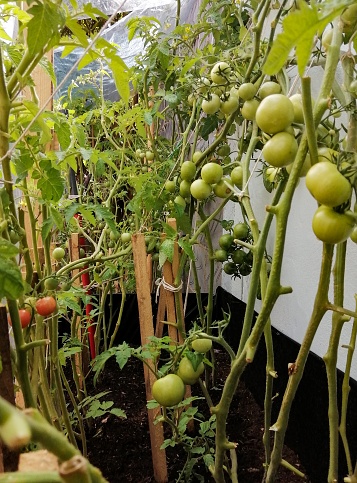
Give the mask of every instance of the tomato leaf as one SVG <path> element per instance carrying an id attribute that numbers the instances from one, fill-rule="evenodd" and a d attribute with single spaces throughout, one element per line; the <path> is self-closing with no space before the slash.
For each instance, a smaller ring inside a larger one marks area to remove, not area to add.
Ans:
<path id="1" fill-rule="evenodd" d="M 162 222 L 163 229 L 166 234 L 169 238 L 175 239 L 177 235 L 177 233 L 176 229 L 175 229 L 166 223 L 164 222 Z"/>
<path id="2" fill-rule="evenodd" d="M 42 174 L 43 175 L 38 181 L 38 187 L 41 191 L 42 197 L 45 201 L 52 201 L 56 202 L 60 200 L 62 196 L 64 189 L 64 180 L 58 170 L 54 168 L 50 168 L 43 171 Z"/>
<path id="3" fill-rule="evenodd" d="M 11 258 L 15 256 L 19 253 L 19 249 L 9 241 L 4 239 L 0 239 L 0 257 L 7 258 Z"/>
<path id="4" fill-rule="evenodd" d="M 163 241 L 164 242 L 160 245 L 159 258 L 159 266 L 162 267 L 166 261 L 169 261 L 171 264 L 173 260 L 174 250 L 174 241 L 171 239 L 167 239 Z"/>
<path id="5" fill-rule="evenodd" d="M 120 368 L 121 370 L 125 366 L 132 354 L 132 350 L 130 346 L 126 343 L 125 342 L 118 346 L 115 355 L 116 361 Z"/>
<path id="6" fill-rule="evenodd" d="M 24 287 L 20 269 L 17 264 L 13 261 L 3 257 L 0 257 L 0 299 L 5 297 L 11 300 L 16 300 L 22 295 L 24 291 Z"/>
<path id="7" fill-rule="evenodd" d="M 127 417 L 125 412 L 121 409 L 117 408 L 114 408 L 109 411 L 109 413 L 114 415 L 118 417 L 126 419 Z"/>
<path id="8" fill-rule="evenodd" d="M 345 7 L 353 2 L 352 0 L 345 2 L 343 6 L 338 0 L 327 0 L 321 4 L 315 5 L 309 5 L 303 1 L 299 2 L 299 10 L 295 10 L 289 13 L 282 22 L 283 32 L 279 34 L 274 42 L 265 64 L 263 67 L 263 72 L 268 75 L 273 75 L 281 70 L 293 48 L 296 48 L 296 54 L 299 74 L 302 76 L 309 60 L 311 49 L 316 33 L 321 34 L 327 24 L 343 11 Z"/>
<path id="9" fill-rule="evenodd" d="M 184 354 L 191 363 L 194 371 L 197 371 L 198 367 L 200 364 L 204 359 L 204 355 L 201 353 L 200 353 L 188 351 Z"/>
<path id="10" fill-rule="evenodd" d="M 181 247 L 191 260 L 195 261 L 195 257 L 194 252 L 192 246 L 186 239 L 182 238 L 181 237 L 178 241 L 178 245 Z"/>
<path id="11" fill-rule="evenodd" d="M 63 12 L 61 8 L 54 4 L 49 2 L 38 3 L 30 8 L 28 11 L 33 16 L 27 25 L 28 29 L 27 36 L 27 42 L 30 54 L 37 54 L 48 44 L 49 40 L 58 35 L 61 26 L 63 25 L 64 19 Z"/>

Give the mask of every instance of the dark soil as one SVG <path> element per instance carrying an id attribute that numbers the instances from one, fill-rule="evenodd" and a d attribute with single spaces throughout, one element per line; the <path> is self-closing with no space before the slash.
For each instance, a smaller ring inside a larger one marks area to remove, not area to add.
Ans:
<path id="1" fill-rule="evenodd" d="M 94 431 L 88 438 L 88 457 L 92 464 L 100 468 L 105 478 L 111 483 L 125 482 L 142 483 L 154 482 L 146 405 L 145 388 L 142 363 L 132 358 L 121 371 L 118 365 L 113 357 L 107 364 L 99 382 L 92 394 L 107 390 L 111 392 L 103 399 L 114 401 L 116 407 L 126 411 L 127 419 L 121 419 L 113 415 L 105 416 L 96 420 Z M 241 381 L 233 401 L 227 426 L 230 440 L 237 443 L 238 475 L 239 483 L 261 483 L 263 476 L 264 451 L 262 442 L 263 426 L 263 412 L 245 385 Z M 179 446 L 166 449 L 169 482 L 199 481 L 195 476 L 190 479 L 178 479 L 186 460 L 185 451 Z M 221 352 L 215 352 L 218 370 L 217 386 L 212 393 L 213 403 L 217 402 L 221 392 L 222 384 L 229 369 L 229 363 Z M 300 483 L 305 480 L 286 469 L 281 467 L 276 479 L 277 483 Z M 303 472 L 298 456 L 290 449 L 285 446 L 283 458 Z M 203 464 L 195 466 L 195 471 L 201 475 L 206 483 L 214 481 Z M 200 388 L 197 384 L 191 388 L 194 395 L 200 395 Z M 208 420 L 210 414 L 203 405 L 199 412 L 206 412 Z"/>

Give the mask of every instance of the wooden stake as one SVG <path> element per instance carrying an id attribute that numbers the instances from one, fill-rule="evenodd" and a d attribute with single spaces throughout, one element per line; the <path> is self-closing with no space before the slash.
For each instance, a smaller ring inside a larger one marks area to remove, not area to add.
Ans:
<path id="1" fill-rule="evenodd" d="M 1 351 L 0 351 L 2 366 L 2 371 L 0 371 L 0 396 L 9 402 L 14 405 L 15 401 L 13 378 L 10 351 L 10 346 L 6 308 L 4 306 L 0 306 L 0 331 Z M 12 472 L 18 470 L 19 454 L 20 453 L 11 451 L 0 443 L 0 473 L 7 472 Z"/>
<path id="2" fill-rule="evenodd" d="M 138 305 L 141 337 L 141 344 L 144 345 L 148 343 L 150 337 L 154 335 L 151 295 L 147 265 L 147 258 L 145 240 L 143 234 L 139 233 L 132 236 L 132 241 Z M 160 413 L 160 408 L 148 409 L 148 415 L 154 476 L 157 483 L 166 483 L 168 479 L 166 459 L 166 452 L 160 448 L 164 440 L 164 437 L 162 424 L 154 424 L 155 419 Z M 156 379 L 154 374 L 145 363 L 144 366 L 144 371 L 146 394 L 147 400 L 153 399 L 151 388 Z M 147 363 L 154 369 L 153 362 L 148 358 Z"/>

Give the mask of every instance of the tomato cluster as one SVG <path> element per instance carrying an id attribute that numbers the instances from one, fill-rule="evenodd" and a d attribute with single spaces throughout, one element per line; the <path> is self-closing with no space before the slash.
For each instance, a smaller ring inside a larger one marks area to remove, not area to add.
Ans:
<path id="1" fill-rule="evenodd" d="M 227 233 L 222 235 L 219 240 L 219 246 L 220 248 L 215 251 L 215 259 L 219 262 L 224 262 L 223 269 L 226 274 L 236 277 L 245 276 L 249 275 L 251 271 L 253 259 L 251 251 L 246 251 L 234 241 L 239 240 L 248 241 L 250 237 L 250 231 L 249 227 L 246 223 L 240 222 L 233 227 L 232 233 Z"/>

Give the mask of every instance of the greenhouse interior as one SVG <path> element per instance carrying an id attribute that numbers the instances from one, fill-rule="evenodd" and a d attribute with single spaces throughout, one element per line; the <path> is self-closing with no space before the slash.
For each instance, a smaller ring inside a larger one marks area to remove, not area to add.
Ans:
<path id="1" fill-rule="evenodd" d="M 324 483 L 357 483 L 357 54 L 357 2 L 353 0 L 97 0 L 27 0 L 19 2 L 1 0 L 0 11 L 0 483 Z"/>

